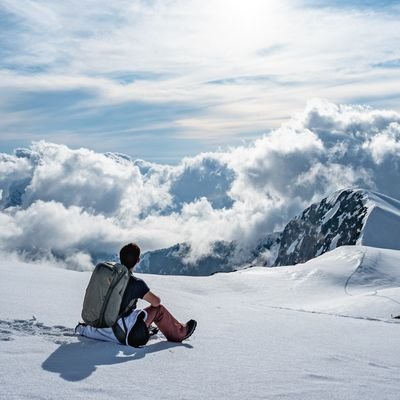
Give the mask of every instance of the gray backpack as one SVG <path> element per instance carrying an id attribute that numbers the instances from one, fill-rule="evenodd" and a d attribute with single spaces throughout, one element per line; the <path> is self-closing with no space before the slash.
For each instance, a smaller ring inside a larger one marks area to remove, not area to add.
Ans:
<path id="1" fill-rule="evenodd" d="M 117 263 L 106 262 L 96 265 L 87 287 L 84 299 L 82 313 L 82 317 L 85 323 L 96 328 L 112 327 L 116 322 L 119 316 L 119 312 L 123 295 L 129 280 L 129 272 L 126 267 Z"/>

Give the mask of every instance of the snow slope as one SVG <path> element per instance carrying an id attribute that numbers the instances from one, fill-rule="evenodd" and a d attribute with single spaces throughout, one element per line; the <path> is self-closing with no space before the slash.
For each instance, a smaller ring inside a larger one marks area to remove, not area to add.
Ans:
<path id="1" fill-rule="evenodd" d="M 308 262 L 291 267 L 253 268 L 232 273 L 201 277 L 142 275 L 150 287 L 160 295 L 164 304 L 182 321 L 194 317 L 200 322 L 195 335 L 184 344 L 173 344 L 164 341 L 160 334 L 144 348 L 138 349 L 74 337 L 71 330 L 79 316 L 84 289 L 91 274 L 60 269 L 47 265 L 24 264 L 10 261 L 0 263 L 0 399 L 22 399 L 193 399 L 398 399 L 400 363 L 397 350 L 400 346 L 399 323 L 390 314 L 400 314 L 400 251 L 357 246 L 343 246 Z"/>
<path id="2" fill-rule="evenodd" d="M 400 249 L 400 243 L 399 239 L 400 235 L 400 201 L 394 199 L 379 193 L 369 192 L 368 194 L 367 207 L 369 211 L 366 220 L 360 241 L 360 244 L 368 246 L 397 249 Z"/>

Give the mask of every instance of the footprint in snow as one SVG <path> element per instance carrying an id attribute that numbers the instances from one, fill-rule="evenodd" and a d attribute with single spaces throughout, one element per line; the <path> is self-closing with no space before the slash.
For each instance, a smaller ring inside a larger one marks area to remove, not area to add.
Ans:
<path id="1" fill-rule="evenodd" d="M 73 329 L 60 325 L 48 326 L 43 323 L 38 322 L 34 316 L 32 319 L 26 320 L 19 319 L 7 320 L 0 320 L 0 341 L 9 341 L 14 340 L 16 336 L 40 336 L 59 344 L 61 342 L 69 337 L 75 336 Z"/>

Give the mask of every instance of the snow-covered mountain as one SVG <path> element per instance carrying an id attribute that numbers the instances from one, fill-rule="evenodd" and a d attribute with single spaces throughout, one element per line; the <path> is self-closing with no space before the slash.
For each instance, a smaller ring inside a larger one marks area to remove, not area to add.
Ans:
<path id="1" fill-rule="evenodd" d="M 378 193 L 372 192 L 361 190 L 342 190 L 323 200 L 310 206 L 287 224 L 283 231 L 279 251 L 275 265 L 291 265 L 306 261 L 335 248 L 345 245 L 362 245 L 393 249 L 400 249 L 400 202 L 396 200 Z"/>
<path id="2" fill-rule="evenodd" d="M 80 315 L 84 291 L 91 273 L 66 270 L 53 265 L 31 264 L 0 260 L 0 399 L 9 400 L 49 399 L 68 400 L 105 400 L 117 398 L 161 399 L 256 399 L 318 400 L 328 398 L 334 400 L 399 399 L 398 376 L 400 364 L 396 349 L 400 347 L 399 320 L 390 317 L 400 314 L 400 251 L 360 246 L 343 246 L 302 264 L 279 268 L 252 268 L 232 273 L 205 277 L 140 275 L 178 319 L 185 321 L 194 317 L 198 322 L 198 329 L 188 341 L 181 344 L 167 342 L 161 334 L 155 335 L 145 347 L 136 349 L 109 342 L 101 342 L 73 336 L 73 329 Z"/>
<path id="3" fill-rule="evenodd" d="M 289 222 L 285 227 L 283 231 L 267 235 L 251 248 L 241 248 L 237 242 L 214 242 L 208 254 L 197 259 L 191 258 L 189 243 L 178 244 L 169 248 L 145 253 L 138 270 L 147 273 L 191 275 L 207 275 L 217 272 L 227 272 L 242 268 L 252 264 L 269 266 L 292 265 L 309 260 L 337 247 L 345 245 L 363 245 L 400 250 L 400 202 L 384 195 L 363 190 L 346 189 L 339 191 L 317 203 L 313 204 Z"/>

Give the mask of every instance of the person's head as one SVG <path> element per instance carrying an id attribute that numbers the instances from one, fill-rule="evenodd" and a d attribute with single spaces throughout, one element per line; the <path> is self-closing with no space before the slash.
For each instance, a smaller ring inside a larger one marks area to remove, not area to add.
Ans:
<path id="1" fill-rule="evenodd" d="M 120 262 L 130 270 L 131 269 L 139 262 L 140 258 L 140 250 L 139 246 L 135 243 L 129 243 L 121 248 L 120 253 Z"/>

